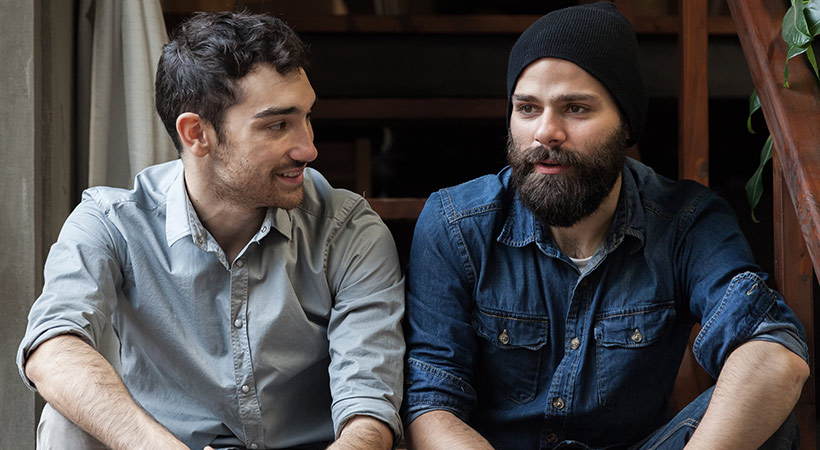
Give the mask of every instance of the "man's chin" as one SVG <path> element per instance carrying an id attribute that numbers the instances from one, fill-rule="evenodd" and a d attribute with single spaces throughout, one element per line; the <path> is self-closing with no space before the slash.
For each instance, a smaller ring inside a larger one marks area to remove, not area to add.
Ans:
<path id="1" fill-rule="evenodd" d="M 294 209 L 298 207 L 302 204 L 304 196 L 304 188 L 301 186 L 296 190 L 283 195 L 281 193 L 275 197 L 270 199 L 267 206 L 270 207 L 288 210 Z"/>

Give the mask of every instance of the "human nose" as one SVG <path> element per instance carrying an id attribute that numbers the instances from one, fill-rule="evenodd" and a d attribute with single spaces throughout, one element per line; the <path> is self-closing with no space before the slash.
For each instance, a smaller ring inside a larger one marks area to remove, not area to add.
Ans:
<path id="1" fill-rule="evenodd" d="M 309 163 L 316 159 L 318 152 L 314 143 L 314 135 L 310 121 L 306 121 L 305 125 L 299 132 L 295 144 L 292 148 L 289 156 L 296 161 L 307 163 Z"/>
<path id="2" fill-rule="evenodd" d="M 561 145 L 566 139 L 566 132 L 562 120 L 554 114 L 547 111 L 538 118 L 538 127 L 535 134 L 535 140 L 543 146 L 550 147 Z"/>

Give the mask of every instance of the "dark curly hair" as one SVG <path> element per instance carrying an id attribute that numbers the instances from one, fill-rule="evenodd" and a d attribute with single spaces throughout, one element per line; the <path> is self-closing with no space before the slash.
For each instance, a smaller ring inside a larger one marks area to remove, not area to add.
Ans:
<path id="1" fill-rule="evenodd" d="M 280 19 L 264 14 L 252 14 L 245 12 L 220 12 L 216 13 L 196 13 L 180 25 L 169 43 L 164 46 L 157 70 L 155 86 L 155 98 L 157 111 L 177 150 L 181 153 L 182 145 L 176 130 L 176 118 L 184 112 L 194 112 L 211 124 L 219 137 L 225 110 L 241 101 L 242 94 L 237 87 L 237 82 L 260 64 L 268 64 L 283 75 L 307 66 L 308 54 L 307 47 L 291 28 Z"/>

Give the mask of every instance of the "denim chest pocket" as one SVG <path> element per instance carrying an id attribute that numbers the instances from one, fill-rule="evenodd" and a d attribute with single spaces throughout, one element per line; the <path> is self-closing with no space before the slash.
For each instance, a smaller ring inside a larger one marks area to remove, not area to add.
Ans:
<path id="1" fill-rule="evenodd" d="M 662 401 L 665 396 L 660 394 L 667 382 L 672 383 L 678 367 L 669 368 L 676 361 L 673 349 L 663 343 L 668 342 L 670 330 L 674 327 L 676 313 L 673 302 L 656 305 L 652 305 L 619 313 L 611 313 L 597 318 L 594 327 L 594 335 L 596 343 L 596 377 L 599 402 L 604 406 L 621 407 L 631 404 L 637 405 Z"/>
<path id="2" fill-rule="evenodd" d="M 473 327 L 479 338 L 477 348 L 476 380 L 478 388 L 485 387 L 500 395 L 518 403 L 525 403 L 533 400 L 537 392 L 542 355 L 541 351 L 548 341 L 549 321 L 542 317 L 531 317 L 513 316 L 506 313 L 476 310 L 472 320 Z"/>

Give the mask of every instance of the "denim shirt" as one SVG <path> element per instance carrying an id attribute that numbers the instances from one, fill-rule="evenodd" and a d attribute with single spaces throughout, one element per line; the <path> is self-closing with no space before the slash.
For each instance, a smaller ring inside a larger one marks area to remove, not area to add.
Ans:
<path id="1" fill-rule="evenodd" d="M 551 448 L 563 441 L 576 440 L 595 448 L 628 446 L 644 437 L 671 418 L 668 401 L 693 323 L 703 324 L 693 348 L 696 359 L 715 379 L 731 351 L 751 338 L 778 342 L 807 360 L 804 329 L 778 293 L 767 287 L 728 204 L 708 189 L 690 181 L 672 182 L 632 159 L 626 162 L 621 193 L 610 231 L 582 271 L 557 247 L 549 232 L 518 199 L 510 182 L 510 169 L 432 194 L 416 225 L 407 277 L 406 339 L 408 348 L 403 415 L 406 424 L 427 411 L 448 410 L 477 430 L 497 448 Z"/>

